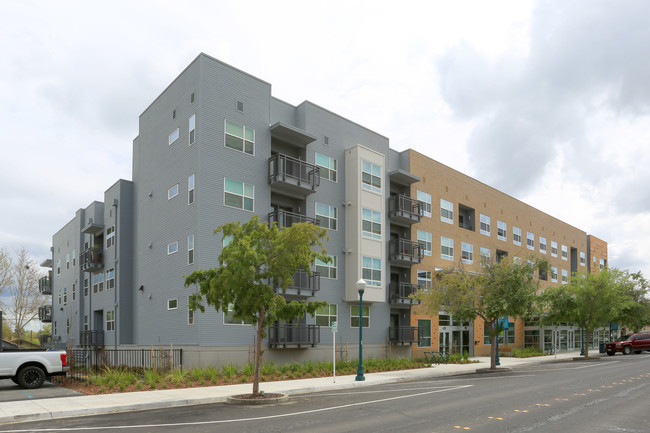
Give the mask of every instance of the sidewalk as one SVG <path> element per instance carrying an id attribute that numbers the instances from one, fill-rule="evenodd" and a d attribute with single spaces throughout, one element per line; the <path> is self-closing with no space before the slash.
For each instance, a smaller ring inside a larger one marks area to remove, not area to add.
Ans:
<path id="1" fill-rule="evenodd" d="M 124 393 L 4 402 L 0 408 L 0 424 L 18 422 L 101 414 L 136 410 L 155 409 L 177 406 L 224 402 L 228 396 L 251 393 L 252 384 L 233 385 Z M 480 362 L 464 365 L 448 364 L 419 369 L 365 374 L 366 381 L 360 382 L 355 381 L 355 375 L 337 376 L 335 383 L 331 377 L 260 383 L 260 389 L 267 393 L 282 393 L 291 395 L 319 391 L 340 389 L 454 375 L 475 373 L 479 369 L 489 368 L 490 362 L 489 357 L 473 357 Z M 500 368 L 506 368 L 572 358 L 578 356 L 580 352 L 567 352 L 555 355 L 522 359 L 506 357 L 500 357 Z"/>

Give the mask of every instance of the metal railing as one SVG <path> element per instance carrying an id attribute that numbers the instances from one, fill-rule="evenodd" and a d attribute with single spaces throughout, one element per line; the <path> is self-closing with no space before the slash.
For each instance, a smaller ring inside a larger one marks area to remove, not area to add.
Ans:
<path id="1" fill-rule="evenodd" d="M 419 339 L 420 332 L 418 327 L 404 326 L 390 326 L 389 329 L 389 341 L 392 343 L 405 344 L 409 344 L 418 343 Z"/>
<path id="2" fill-rule="evenodd" d="M 271 225 L 276 222 L 278 227 L 281 228 L 289 227 L 296 223 L 301 223 L 306 222 L 311 223 L 315 225 L 319 225 L 319 220 L 315 218 L 308 217 L 304 215 L 299 214 L 283 210 L 277 210 L 268 214 L 268 220 Z"/>
<path id="3" fill-rule="evenodd" d="M 52 306 L 50 305 L 47 305 L 39 307 L 38 313 L 39 319 L 42 322 L 48 322 L 48 323 L 52 321 Z"/>
<path id="4" fill-rule="evenodd" d="M 414 199 L 405 195 L 400 194 L 398 195 L 394 195 L 389 198 L 389 217 L 400 216 L 405 217 L 416 221 L 420 221 L 423 215 L 424 209 L 424 204 L 421 200 Z"/>
<path id="5" fill-rule="evenodd" d="M 291 346 L 292 347 L 300 347 L 309 346 L 314 347 L 320 343 L 320 325 L 294 324 L 283 324 L 275 323 L 270 326 L 268 335 L 269 347 L 274 348 Z"/>
<path id="6" fill-rule="evenodd" d="M 410 297 L 420 288 L 416 285 L 411 283 L 401 282 L 393 282 L 389 284 L 389 290 L 390 302 L 396 303 L 418 303 L 420 302 Z"/>
<path id="7" fill-rule="evenodd" d="M 86 331 L 80 331 L 80 339 L 79 344 L 82 346 L 87 346 L 100 347 L 104 346 L 104 330 L 88 330 Z"/>
<path id="8" fill-rule="evenodd" d="M 312 272 L 311 275 L 303 269 L 299 269 L 293 276 L 293 284 L 288 285 L 287 289 L 296 290 L 298 295 L 309 295 L 314 296 L 315 292 L 320 290 L 320 272 Z M 275 284 L 273 289 L 278 293 L 282 293 L 282 289 L 279 285 Z"/>
<path id="9" fill-rule="evenodd" d="M 417 242 L 406 239 L 397 239 L 389 241 L 389 253 L 391 261 L 406 261 L 416 263 L 420 263 L 424 255 L 423 247 Z"/>
<path id="10" fill-rule="evenodd" d="M 103 268 L 103 252 L 102 248 L 94 247 L 85 250 L 80 254 L 79 259 L 81 270 L 85 271 Z"/>
<path id="11" fill-rule="evenodd" d="M 304 186 L 313 189 L 320 185 L 320 174 L 319 167 L 315 165 L 299 159 L 282 154 L 275 154 L 268 160 L 269 172 L 269 179 L 270 183 L 291 179 L 295 181 L 300 185 L 305 184 Z"/>
<path id="12" fill-rule="evenodd" d="M 48 274 L 48 276 L 41 277 L 39 280 L 39 292 L 44 295 L 51 295 L 52 293 L 51 278 Z"/>
<path id="13" fill-rule="evenodd" d="M 92 373 L 96 373 L 106 368 L 154 369 L 162 371 L 171 371 L 181 368 L 183 364 L 182 349 L 178 349 L 159 347 L 160 348 L 140 349 L 115 349 L 93 348 L 75 348 L 68 350 L 68 363 L 70 367 L 68 375 L 74 377 L 78 377 Z"/>

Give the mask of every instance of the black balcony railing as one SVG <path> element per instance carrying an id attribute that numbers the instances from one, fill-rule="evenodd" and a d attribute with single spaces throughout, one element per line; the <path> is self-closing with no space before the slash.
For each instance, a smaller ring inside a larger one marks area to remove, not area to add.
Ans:
<path id="1" fill-rule="evenodd" d="M 38 311 L 39 319 L 41 322 L 48 323 L 52 322 L 52 306 L 50 305 L 44 305 L 46 306 L 41 306 Z"/>
<path id="2" fill-rule="evenodd" d="M 424 253 L 422 246 L 417 242 L 406 239 L 394 239 L 389 242 L 389 251 L 390 261 L 396 264 L 406 265 L 419 264 L 422 260 Z"/>
<path id="3" fill-rule="evenodd" d="M 314 296 L 316 291 L 320 290 L 320 272 L 312 272 L 311 275 L 303 269 L 299 269 L 293 276 L 293 283 L 288 286 L 285 294 L 305 296 Z M 278 285 L 274 285 L 274 290 L 278 293 L 283 293 L 282 288 Z"/>
<path id="4" fill-rule="evenodd" d="M 90 271 L 90 272 L 103 269 L 103 252 L 102 248 L 94 247 L 85 250 L 81 253 L 79 258 L 81 270 L 84 271 Z"/>
<path id="5" fill-rule="evenodd" d="M 315 165 L 302 160 L 281 154 L 275 154 L 268 160 L 269 172 L 269 183 L 273 184 L 277 182 L 288 182 L 295 186 L 312 191 L 313 192 L 320 183 L 320 174 L 319 167 Z"/>
<path id="6" fill-rule="evenodd" d="M 50 276 L 44 276 L 39 279 L 39 292 L 44 295 L 51 295 L 52 293 L 51 280 Z"/>
<path id="7" fill-rule="evenodd" d="M 393 326 L 389 328 L 389 341 L 394 344 L 409 344 L 418 343 L 418 339 L 420 334 L 418 327 L 404 326 Z"/>
<path id="8" fill-rule="evenodd" d="M 421 201 L 401 194 L 392 196 L 389 199 L 389 217 L 397 222 L 402 222 L 408 224 L 419 222 L 423 216 L 424 208 L 424 203 Z"/>
<path id="9" fill-rule="evenodd" d="M 311 223 L 315 225 L 319 225 L 319 220 L 315 218 L 308 217 L 304 215 L 282 210 L 277 210 L 268 214 L 268 220 L 271 225 L 274 222 L 276 222 L 279 228 L 283 228 L 288 227 L 296 223 L 301 223 L 306 222 Z"/>
<path id="10" fill-rule="evenodd" d="M 269 327 L 269 347 L 273 348 L 300 347 L 314 347 L 320 343 L 320 325 L 294 324 L 283 324 L 275 323 Z"/>
<path id="11" fill-rule="evenodd" d="M 104 330 L 88 330 L 86 331 L 80 331 L 80 340 L 79 344 L 82 346 L 97 347 L 104 347 Z"/>
<path id="12" fill-rule="evenodd" d="M 403 282 L 393 282 L 389 284 L 389 299 L 390 303 L 415 304 L 419 304 L 420 301 L 410 297 L 418 290 L 418 286 L 414 284 Z"/>

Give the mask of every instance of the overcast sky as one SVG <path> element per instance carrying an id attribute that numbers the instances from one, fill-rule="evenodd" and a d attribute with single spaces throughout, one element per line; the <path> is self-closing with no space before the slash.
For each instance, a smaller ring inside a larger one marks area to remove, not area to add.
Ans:
<path id="1" fill-rule="evenodd" d="M 103 198 L 103 192 L 119 178 L 131 179 L 132 141 L 138 133 L 138 116 L 201 51 L 273 84 L 273 95 L 295 105 L 307 99 L 390 138 L 392 149 L 415 149 L 608 242 L 610 266 L 650 273 L 650 2 L 582 0 L 536 1 L 305 1 L 127 1 L 93 2 L 4 0 L 0 3 L 2 54 L 0 62 L 0 123 L 3 132 L 0 166 L 0 245 L 13 251 L 25 246 L 39 262 L 48 257 L 52 235 L 72 218 L 76 210 Z"/>

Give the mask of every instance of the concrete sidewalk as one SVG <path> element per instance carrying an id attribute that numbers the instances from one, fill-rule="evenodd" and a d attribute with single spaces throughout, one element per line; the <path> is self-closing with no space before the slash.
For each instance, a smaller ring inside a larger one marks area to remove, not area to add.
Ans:
<path id="1" fill-rule="evenodd" d="M 228 396 L 250 393 L 252 389 L 251 383 L 234 385 L 108 394 L 7 402 L 3 402 L 0 408 L 0 423 L 7 423 L 50 419 L 138 410 L 165 408 L 165 407 L 225 402 Z M 430 368 L 365 374 L 366 381 L 360 382 L 355 381 L 355 375 L 337 376 L 335 381 L 330 377 L 260 383 L 260 389 L 267 393 L 296 394 L 406 381 L 462 374 L 470 374 L 489 367 L 490 361 L 488 357 L 475 357 L 476 363 L 461 365 L 452 364 L 442 365 L 435 365 Z M 548 362 L 555 360 L 564 360 L 579 356 L 579 352 L 568 352 L 555 355 L 522 359 L 506 357 L 500 357 L 501 368 L 510 368 L 518 366 Z"/>

